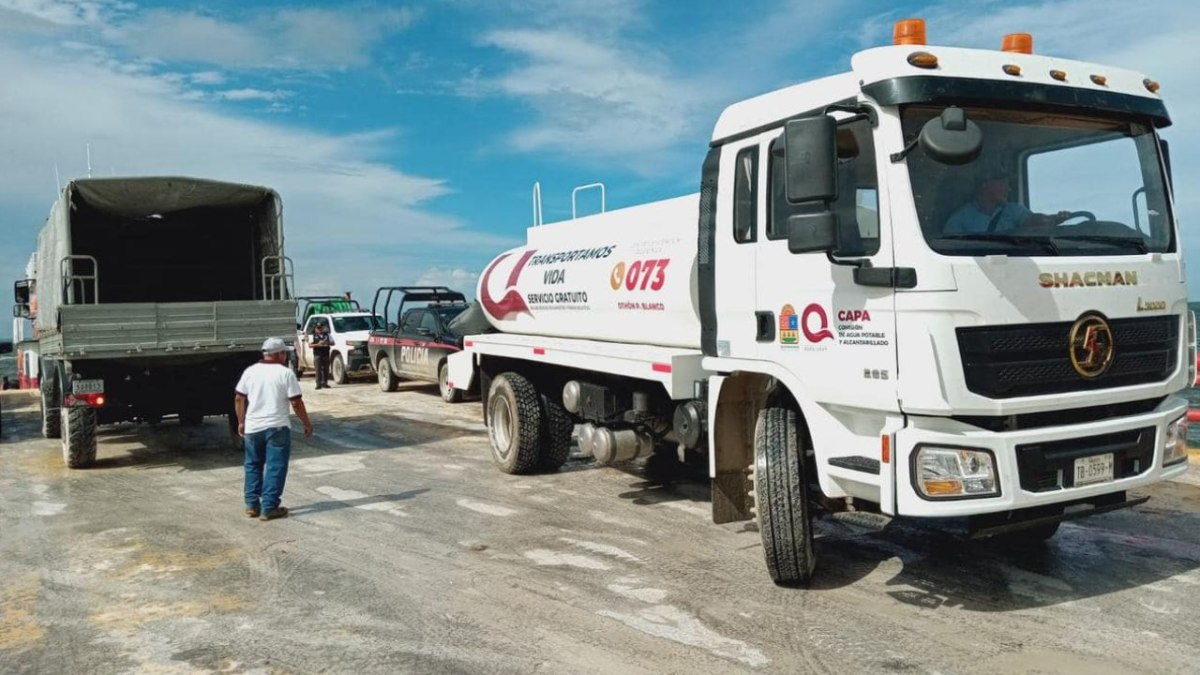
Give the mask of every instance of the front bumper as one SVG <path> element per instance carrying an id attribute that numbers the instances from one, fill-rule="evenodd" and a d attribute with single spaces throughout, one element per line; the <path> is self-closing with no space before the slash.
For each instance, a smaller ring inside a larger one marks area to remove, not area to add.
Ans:
<path id="1" fill-rule="evenodd" d="M 1162 468 L 1165 426 L 1187 413 L 1187 402 L 1179 397 L 1169 397 L 1150 412 L 1088 423 L 1003 432 L 988 431 L 953 419 L 937 417 L 909 417 L 906 427 L 895 433 L 895 465 L 897 515 L 920 517 L 958 517 L 1042 507 L 1092 498 L 1146 486 L 1187 472 L 1188 461 Z M 935 499 L 923 497 L 915 487 L 913 463 L 916 451 L 923 444 L 989 450 L 995 459 L 1000 494 L 994 497 Z M 1056 484 L 1045 481 L 1035 486 L 1030 476 L 1030 447 L 1068 448 L 1066 455 L 1086 454 L 1088 445 L 1094 442 L 1097 453 L 1108 451 L 1112 439 L 1136 437 L 1139 429 L 1153 435 L 1152 459 L 1147 462 L 1130 458 L 1123 470 L 1118 453 L 1118 467 L 1113 481 L 1073 488 L 1070 476 Z M 1089 439 L 1083 443 L 1071 443 L 1077 439 Z"/>

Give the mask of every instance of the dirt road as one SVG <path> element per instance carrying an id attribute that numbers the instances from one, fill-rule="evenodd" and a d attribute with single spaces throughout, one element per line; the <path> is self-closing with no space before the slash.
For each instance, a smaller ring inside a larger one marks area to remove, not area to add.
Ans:
<path id="1" fill-rule="evenodd" d="M 0 461 L 0 672 L 688 673 L 773 672 L 804 673 L 1196 672 L 1200 659 L 1200 469 L 1151 491 L 1153 499 L 1143 507 L 1067 524 L 1045 549 L 1018 551 L 994 544 L 962 543 L 906 526 L 875 533 L 830 520 L 818 523 L 819 576 L 810 590 L 773 587 L 765 571 L 758 534 L 744 524 L 713 526 L 708 519 L 707 485 L 694 481 L 662 489 L 633 472 L 597 468 L 578 458 L 554 475 L 511 478 L 492 467 L 477 402 L 445 406 L 430 387 L 408 387 L 387 395 L 368 383 L 315 392 L 308 378 L 303 384 L 318 433 L 296 442 L 284 504 L 293 510 L 290 518 L 262 524 L 241 514 L 241 456 L 227 449 L 226 424 L 213 418 L 200 428 L 120 426 L 103 431 L 97 468 L 74 472 L 63 468 L 58 442 L 40 439 L 36 401 L 19 394 L 5 397 Z"/>

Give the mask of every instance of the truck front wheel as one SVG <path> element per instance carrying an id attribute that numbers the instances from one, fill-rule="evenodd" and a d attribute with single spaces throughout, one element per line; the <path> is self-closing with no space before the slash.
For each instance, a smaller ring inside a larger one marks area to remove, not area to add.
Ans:
<path id="1" fill-rule="evenodd" d="M 393 392 L 397 390 L 399 381 L 397 377 L 390 367 L 390 361 L 386 356 L 380 358 L 377 367 L 378 382 L 381 391 L 388 392 Z"/>
<path id="2" fill-rule="evenodd" d="M 87 468 L 95 462 L 97 449 L 97 441 L 96 434 L 97 422 L 95 409 L 88 407 L 67 407 L 61 409 L 62 429 L 62 449 L 64 461 L 69 468 Z"/>
<path id="3" fill-rule="evenodd" d="M 782 585 L 804 585 L 810 581 L 815 562 L 812 526 L 806 478 L 805 459 L 806 449 L 803 444 L 796 411 L 772 406 L 761 411 L 757 420 L 754 446 L 755 460 L 752 472 L 756 513 L 768 571 L 776 583 Z"/>
<path id="4" fill-rule="evenodd" d="M 330 372 L 332 383 L 339 385 L 344 385 L 348 383 L 348 377 L 343 356 L 339 353 L 334 353 L 330 366 Z"/>
<path id="5" fill-rule="evenodd" d="M 49 439 L 60 438 L 62 429 L 62 411 L 57 393 L 53 390 L 49 391 L 43 386 L 40 390 L 40 402 L 43 437 Z"/>
<path id="6" fill-rule="evenodd" d="M 510 474 L 528 474 L 537 468 L 542 442 L 543 414 L 540 397 L 532 384 L 525 378 L 515 373 L 509 372 L 498 376 L 492 381 L 488 398 L 488 430 L 493 459 L 502 472 Z"/>

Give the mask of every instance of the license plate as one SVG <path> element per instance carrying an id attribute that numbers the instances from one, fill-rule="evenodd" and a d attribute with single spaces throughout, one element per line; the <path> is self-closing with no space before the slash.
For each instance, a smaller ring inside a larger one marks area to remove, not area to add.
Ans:
<path id="1" fill-rule="evenodd" d="M 1077 458 L 1074 463 L 1074 486 L 1076 487 L 1112 481 L 1114 476 L 1114 457 L 1113 453 Z"/>
<path id="2" fill-rule="evenodd" d="M 101 379 L 92 379 L 88 380 L 77 380 L 73 382 L 73 387 L 72 392 L 75 394 L 83 394 L 104 393 L 104 381 Z"/>

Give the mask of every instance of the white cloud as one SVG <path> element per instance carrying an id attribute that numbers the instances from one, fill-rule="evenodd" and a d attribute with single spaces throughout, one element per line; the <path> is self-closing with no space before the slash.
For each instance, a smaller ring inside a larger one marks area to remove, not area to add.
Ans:
<path id="1" fill-rule="evenodd" d="M 391 129 L 344 135 L 325 134 L 228 116 L 203 103 L 181 100 L 182 89 L 172 79 L 126 72 L 102 59 L 90 60 L 78 52 L 58 54 L 53 50 L 33 51 L 0 43 L 0 72 L 5 72 L 5 84 L 21 96 L 0 96 L 0 119 L 21 133 L 8 135 L 0 159 L 0 209 L 10 235 L 0 242 L 0 260 L 22 262 L 35 243 L 36 232 L 52 200 L 56 164 L 64 181 L 84 173 L 85 146 L 90 144 L 96 175 L 186 175 L 266 185 L 276 188 L 283 198 L 288 253 L 295 261 L 299 286 L 306 291 L 310 274 L 332 276 L 331 290 L 372 290 L 376 284 L 388 283 L 398 261 L 407 260 L 405 269 L 422 270 L 433 264 L 448 268 L 483 263 L 512 240 L 466 229 L 461 222 L 432 210 L 428 202 L 451 191 L 443 180 L 405 173 L 378 159 L 396 136 Z"/>
<path id="2" fill-rule="evenodd" d="M 294 95 L 294 92 L 282 90 L 276 90 L 270 91 L 251 88 L 242 88 L 217 92 L 216 96 L 222 100 L 235 101 L 265 101 L 274 102 L 283 100 Z"/>
<path id="3" fill-rule="evenodd" d="M 449 269 L 445 268 L 434 267 L 426 270 L 415 280 L 414 285 L 439 286 L 446 286 L 463 292 L 469 296 L 473 296 L 474 291 L 479 272 L 460 268 Z"/>
<path id="4" fill-rule="evenodd" d="M 133 4 L 111 0 L 0 0 L 0 17 L 6 11 L 14 17 L 21 17 L 59 26 L 74 26 L 98 24 L 108 15 L 133 9 Z"/>
<path id="5" fill-rule="evenodd" d="M 206 63 L 235 68 L 270 68 L 313 70 L 362 66 L 370 61 L 370 51 L 382 39 L 409 27 L 418 15 L 414 10 L 352 7 L 335 10 L 309 8 L 260 11 L 235 19 L 193 11 L 159 10 L 148 11 L 129 21 L 110 25 L 105 34 L 107 38 L 145 56 L 163 60 Z"/>
<path id="6" fill-rule="evenodd" d="M 224 84 L 225 80 L 225 76 L 219 72 L 213 71 L 204 71 L 190 74 L 189 81 L 195 85 L 212 85 L 214 86 Z"/>
<path id="7" fill-rule="evenodd" d="M 650 48 L 630 49 L 561 30 L 521 30 L 494 31 L 485 36 L 484 41 L 516 56 L 520 64 L 496 78 L 474 77 L 464 82 L 464 94 L 491 92 L 529 103 L 540 115 L 537 122 L 512 132 L 509 141 L 517 151 L 564 150 L 579 158 L 624 160 L 635 171 L 648 174 L 661 166 L 662 153 L 674 149 L 681 141 L 712 121 L 701 117 L 711 93 L 672 72 L 667 59 Z"/>

